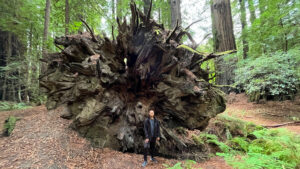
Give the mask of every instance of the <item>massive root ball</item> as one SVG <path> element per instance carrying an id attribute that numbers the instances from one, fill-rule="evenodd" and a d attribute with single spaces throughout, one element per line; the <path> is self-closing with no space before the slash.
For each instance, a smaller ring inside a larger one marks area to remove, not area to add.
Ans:
<path id="1" fill-rule="evenodd" d="M 162 137 L 159 151 L 161 155 L 169 156 L 195 158 L 190 154 L 201 151 L 193 141 L 184 138 L 185 136 L 177 132 L 178 128 L 197 129 L 203 130 L 208 124 L 209 120 L 225 110 L 225 101 L 218 89 L 209 84 L 208 73 L 199 67 L 203 61 L 218 56 L 213 54 L 202 54 L 180 43 L 181 39 L 187 32 L 177 25 L 173 30 L 165 30 L 163 25 L 158 24 L 147 15 L 146 16 L 136 8 L 135 4 L 131 4 L 132 15 L 130 24 L 127 24 L 125 18 L 122 24 L 118 21 L 119 34 L 114 41 L 105 37 L 95 36 L 92 32 L 56 38 L 55 43 L 63 51 L 51 54 L 42 60 L 48 63 L 48 68 L 40 77 L 40 87 L 48 95 L 47 108 L 52 109 L 64 105 L 69 111 L 62 116 L 73 120 L 72 127 L 98 147 L 107 147 L 122 151 L 142 152 L 144 136 L 143 129 L 143 122 L 147 115 L 150 108 L 155 110 L 156 117 L 160 120 Z"/>

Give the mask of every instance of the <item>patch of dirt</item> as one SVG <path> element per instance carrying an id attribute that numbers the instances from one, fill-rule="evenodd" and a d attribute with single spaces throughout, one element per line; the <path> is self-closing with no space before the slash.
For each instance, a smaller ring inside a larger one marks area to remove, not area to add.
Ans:
<path id="1" fill-rule="evenodd" d="M 63 108 L 50 111 L 47 111 L 44 106 L 40 106 L 23 110 L 10 111 L 0 112 L 1 127 L 3 126 L 3 122 L 9 115 L 13 115 L 22 119 L 17 122 L 15 128 L 10 137 L 0 137 L 0 168 L 10 169 L 15 168 L 55 168 L 65 169 L 70 168 L 109 169 L 140 169 L 143 161 L 143 154 L 124 153 L 108 149 L 93 148 L 88 141 L 81 137 L 74 131 L 68 127 L 71 121 L 60 118 L 60 115 L 64 112 Z M 196 166 L 205 169 L 231 169 L 221 157 L 214 157 L 209 160 L 202 163 L 197 163 Z M 174 165 L 178 162 L 184 162 L 177 160 L 158 157 L 157 156 L 158 164 L 151 163 L 150 160 L 146 169 L 161 169 L 165 168 L 162 164 Z"/>
<path id="2" fill-rule="evenodd" d="M 225 113 L 231 116 L 237 117 L 243 120 L 255 123 L 261 125 L 274 125 L 294 121 L 300 121 L 300 98 L 298 95 L 294 100 L 276 101 L 267 101 L 262 103 L 256 104 L 258 103 L 249 102 L 247 96 L 244 94 L 231 94 L 227 98 L 228 102 L 227 107 Z M 281 128 L 286 128 L 291 131 L 295 133 L 300 134 L 300 126 L 295 124 L 293 125 L 284 126 Z"/>

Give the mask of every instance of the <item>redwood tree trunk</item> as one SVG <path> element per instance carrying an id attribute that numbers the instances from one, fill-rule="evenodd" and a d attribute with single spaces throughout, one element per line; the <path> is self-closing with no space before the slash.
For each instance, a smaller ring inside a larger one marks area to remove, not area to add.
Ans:
<path id="1" fill-rule="evenodd" d="M 48 33 L 50 18 L 50 7 L 51 3 L 50 1 L 52 0 L 46 0 L 45 14 L 44 23 L 43 41 L 42 50 L 43 58 L 46 54 L 46 43 L 48 39 Z M 46 66 L 43 62 L 41 65 L 41 72 L 44 72 L 46 68 Z"/>
<path id="2" fill-rule="evenodd" d="M 235 39 L 233 31 L 233 25 L 231 11 L 230 0 L 213 0 L 211 4 L 212 27 L 214 44 L 214 51 L 219 52 L 231 50 L 235 50 L 236 48 Z M 224 86 L 220 88 L 226 93 L 230 93 L 230 88 L 223 85 L 229 85 L 233 83 L 234 76 L 233 73 L 234 68 L 232 63 L 225 62 L 223 58 L 218 58 L 215 60 L 216 80 L 216 84 Z"/>
<path id="3" fill-rule="evenodd" d="M 147 14 L 150 8 L 151 2 L 151 0 L 143 0 L 144 2 L 144 14 Z"/>
<path id="4" fill-rule="evenodd" d="M 181 19 L 181 15 L 180 0 L 170 0 L 171 14 L 171 28 L 173 28 L 177 25 L 176 24 L 178 20 L 178 25 L 181 25 L 182 21 Z"/>
<path id="5" fill-rule="evenodd" d="M 46 0 L 45 15 L 44 21 L 44 25 L 43 40 L 43 54 L 45 54 L 45 48 L 46 50 L 45 44 L 48 39 L 48 33 L 50 18 L 50 2 L 51 4 L 50 0 Z"/>
<path id="6" fill-rule="evenodd" d="M 69 23 L 70 19 L 69 12 L 69 0 L 65 0 L 65 35 L 68 35 L 69 33 Z"/>
<path id="7" fill-rule="evenodd" d="M 5 66 L 9 64 L 9 61 L 12 55 L 13 46 L 12 45 L 12 33 L 7 31 L 8 32 L 3 32 L 4 36 L 5 38 L 6 36 L 5 47 L 4 45 L 5 49 L 5 55 L 4 60 L 5 58 L 5 63 L 4 67 Z M 9 74 L 7 70 L 5 73 L 4 82 L 2 90 L 2 100 L 6 100 L 8 98 L 7 96 L 7 92 L 8 94 L 7 90 L 10 85 L 9 84 L 9 79 L 8 81 Z"/>
<path id="8" fill-rule="evenodd" d="M 242 36 L 243 52 L 243 59 L 246 59 L 247 58 L 247 54 L 249 50 L 248 43 L 246 39 L 247 33 L 247 26 L 246 15 L 245 0 L 239 0 L 240 7 L 240 11 L 241 13 L 240 17 L 242 28 L 242 34 L 241 38 Z"/>

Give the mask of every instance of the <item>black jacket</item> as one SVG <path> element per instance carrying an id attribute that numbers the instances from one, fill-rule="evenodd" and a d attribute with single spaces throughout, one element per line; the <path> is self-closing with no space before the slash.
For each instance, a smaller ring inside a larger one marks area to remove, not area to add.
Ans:
<path id="1" fill-rule="evenodd" d="M 149 139 L 152 139 L 150 138 L 151 134 L 151 129 L 150 122 L 150 118 L 146 118 L 144 122 L 144 129 L 145 137 Z M 161 137 L 160 132 L 160 123 L 155 117 L 154 119 L 154 136 L 153 136 L 154 138 Z"/>

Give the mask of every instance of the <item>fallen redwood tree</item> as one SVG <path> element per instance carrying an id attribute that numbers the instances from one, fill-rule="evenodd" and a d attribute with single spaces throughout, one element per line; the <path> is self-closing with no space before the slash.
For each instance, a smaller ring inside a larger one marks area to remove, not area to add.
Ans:
<path id="1" fill-rule="evenodd" d="M 111 40 L 106 37 L 96 36 L 83 20 L 90 33 L 64 36 L 55 39 L 55 45 L 60 48 L 62 52 L 49 54 L 41 60 L 48 63 L 47 69 L 40 77 L 40 87 L 47 94 L 48 98 L 46 106 L 49 110 L 65 104 L 69 112 L 61 116 L 73 120 L 71 127 L 90 140 L 96 147 L 107 147 L 117 150 L 134 152 L 139 153 L 143 151 L 143 142 L 144 138 L 143 127 L 143 122 L 150 108 L 154 109 L 157 117 L 161 123 L 161 131 L 162 137 L 159 151 L 161 155 L 194 159 L 201 150 L 193 141 L 185 138 L 185 132 L 179 132 L 186 129 L 204 129 L 208 124 L 209 120 L 225 110 L 225 102 L 221 92 L 207 81 L 209 81 L 208 72 L 200 68 L 202 62 L 219 56 L 222 54 L 207 54 L 199 52 L 190 47 L 180 44 L 181 39 L 185 34 L 194 42 L 186 30 L 177 25 L 173 30 L 166 30 L 163 25 L 159 24 L 150 18 L 151 7 L 148 14 L 143 14 L 134 3 L 130 3 L 132 15 L 130 24 L 127 24 L 125 17 L 123 24 L 117 19 L 119 35 Z"/>

